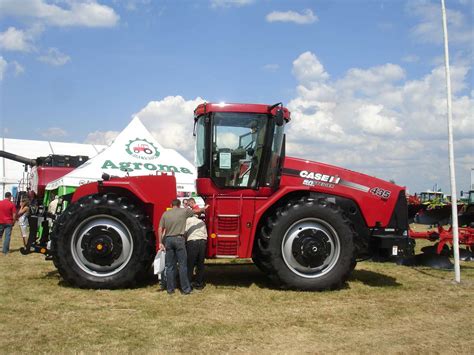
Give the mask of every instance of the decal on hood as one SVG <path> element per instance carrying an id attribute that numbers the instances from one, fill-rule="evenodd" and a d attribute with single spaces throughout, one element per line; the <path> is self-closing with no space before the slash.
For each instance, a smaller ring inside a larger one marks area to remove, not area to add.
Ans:
<path id="1" fill-rule="evenodd" d="M 370 188 L 366 186 L 346 180 L 342 179 L 337 175 L 332 175 L 326 174 L 319 172 L 313 172 L 304 170 L 300 170 L 285 168 L 282 169 L 282 174 L 286 175 L 297 176 L 303 178 L 303 185 L 308 186 L 320 186 L 329 188 L 333 188 L 337 185 L 341 185 L 350 188 L 358 190 L 364 192 L 369 192 Z"/>

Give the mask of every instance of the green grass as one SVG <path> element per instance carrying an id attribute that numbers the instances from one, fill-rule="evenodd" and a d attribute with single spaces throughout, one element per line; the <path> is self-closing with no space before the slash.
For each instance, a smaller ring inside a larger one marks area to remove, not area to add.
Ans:
<path id="1" fill-rule="evenodd" d="M 0 353 L 27 352 L 100 352 L 104 353 L 121 352 L 213 352 L 346 353 L 474 353 L 474 322 L 471 312 L 474 290 L 474 262 L 462 263 L 460 285 L 452 284 L 453 272 L 435 270 L 424 267 L 409 268 L 388 263 L 361 262 L 344 289 L 337 291 L 314 293 L 276 290 L 255 267 L 248 263 L 212 263 L 207 267 L 208 285 L 203 291 L 187 296 L 177 294 L 170 296 L 163 292 L 158 292 L 158 285 L 152 283 L 136 289 L 108 291 L 83 290 L 70 287 L 62 282 L 52 263 L 44 261 L 41 255 L 22 256 L 18 251 L 21 241 L 16 229 L 12 244 L 13 252 L 6 257 L 0 256 Z"/>

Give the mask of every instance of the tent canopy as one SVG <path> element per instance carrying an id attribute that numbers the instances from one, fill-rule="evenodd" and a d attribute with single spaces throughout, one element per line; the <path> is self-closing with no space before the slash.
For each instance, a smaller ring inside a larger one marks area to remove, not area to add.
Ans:
<path id="1" fill-rule="evenodd" d="M 47 185 L 46 190 L 54 190 L 62 186 L 77 187 L 84 184 L 100 180 L 104 172 L 112 176 L 127 176 L 154 175 L 159 172 L 172 172 L 177 179 L 177 192 L 194 192 L 196 175 L 195 168 L 191 163 L 175 150 L 163 148 L 143 125 L 137 116 L 130 123 L 117 137 L 113 143 L 96 156 L 61 178 L 51 182 Z"/>

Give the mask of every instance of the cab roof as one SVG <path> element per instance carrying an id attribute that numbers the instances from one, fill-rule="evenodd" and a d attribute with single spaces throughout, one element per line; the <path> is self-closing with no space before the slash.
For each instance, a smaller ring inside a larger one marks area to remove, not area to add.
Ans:
<path id="1" fill-rule="evenodd" d="M 249 113 L 270 114 L 275 115 L 277 111 L 280 106 L 273 107 L 270 112 L 272 105 L 258 104 L 252 104 L 230 103 L 205 103 L 198 105 L 194 112 L 194 117 L 196 118 L 204 114 L 212 112 L 224 112 L 245 113 Z M 290 119 L 290 112 L 287 108 L 283 107 L 283 113 L 284 119 L 288 122 Z"/>

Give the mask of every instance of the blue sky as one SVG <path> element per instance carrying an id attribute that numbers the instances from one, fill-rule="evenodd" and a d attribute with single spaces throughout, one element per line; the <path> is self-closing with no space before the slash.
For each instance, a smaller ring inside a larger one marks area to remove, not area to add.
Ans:
<path id="1" fill-rule="evenodd" d="M 113 138 L 137 113 L 164 146 L 177 149 L 192 159 L 192 141 L 189 135 L 192 124 L 192 107 L 203 99 L 210 101 L 273 103 L 283 101 L 292 110 L 294 119 L 288 130 L 289 151 L 294 155 L 331 163 L 396 181 L 414 192 L 432 187 L 436 183 L 448 191 L 447 147 L 444 141 L 446 126 L 443 110 L 443 52 L 439 1 L 362 1 L 355 0 L 317 1 L 225 0 L 177 1 L 123 0 L 101 1 L 57 0 L 0 0 L 0 34 L 1 114 L 4 137 L 104 143 Z M 460 189 L 467 189 L 470 168 L 474 166 L 473 82 L 472 67 L 473 41 L 473 2 L 468 0 L 447 0 L 454 95 L 458 179 Z"/>

